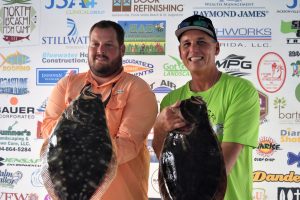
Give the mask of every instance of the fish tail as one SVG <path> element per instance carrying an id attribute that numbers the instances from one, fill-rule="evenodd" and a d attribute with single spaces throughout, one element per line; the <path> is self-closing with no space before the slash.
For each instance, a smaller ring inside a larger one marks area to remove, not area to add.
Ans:
<path id="1" fill-rule="evenodd" d="M 1 67 L 5 64 L 6 60 L 7 59 L 3 56 L 5 55 L 0 54 L 0 55 L 3 60 L 4 61 L 0 64 L 0 68 Z"/>
<path id="2" fill-rule="evenodd" d="M 29 38 L 30 35 L 29 35 L 25 37 L 27 40 L 31 40 Z"/>

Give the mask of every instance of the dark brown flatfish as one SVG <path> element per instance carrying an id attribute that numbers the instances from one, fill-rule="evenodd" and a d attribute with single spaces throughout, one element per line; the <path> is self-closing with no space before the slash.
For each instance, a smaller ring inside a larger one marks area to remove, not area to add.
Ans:
<path id="1" fill-rule="evenodd" d="M 77 200 L 100 199 L 115 176 L 117 165 L 113 146 L 106 123 L 105 112 L 103 104 L 100 95 L 93 94 L 90 90 L 90 85 L 84 87 L 80 94 L 65 110 L 53 131 L 44 149 L 42 149 L 42 158 L 43 162 L 42 177 L 46 188 L 52 199 L 69 200 Z"/>
<path id="2" fill-rule="evenodd" d="M 192 97 L 181 102 L 179 112 L 189 125 L 184 128 L 171 131 L 165 139 L 163 148 L 159 162 L 159 186 L 161 195 L 164 200 L 220 200 L 224 198 L 227 182 L 225 166 L 222 152 L 220 144 L 210 124 L 208 116 L 206 104 L 201 97 Z"/>

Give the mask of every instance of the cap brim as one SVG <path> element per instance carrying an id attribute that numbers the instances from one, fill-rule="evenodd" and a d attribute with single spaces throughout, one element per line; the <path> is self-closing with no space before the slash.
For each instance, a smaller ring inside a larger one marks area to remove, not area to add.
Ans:
<path id="1" fill-rule="evenodd" d="M 212 32 L 213 31 L 211 31 L 208 29 L 202 27 L 196 26 L 189 26 L 187 27 L 181 28 L 176 30 L 175 33 L 175 34 L 177 37 L 177 38 L 184 32 L 188 30 L 194 30 L 194 29 L 203 31 L 205 32 L 213 38 L 215 38 Z"/>

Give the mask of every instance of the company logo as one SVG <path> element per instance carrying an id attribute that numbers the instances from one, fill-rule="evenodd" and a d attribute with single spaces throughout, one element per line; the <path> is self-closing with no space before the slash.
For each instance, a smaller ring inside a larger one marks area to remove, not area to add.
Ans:
<path id="1" fill-rule="evenodd" d="M 78 36 L 78 32 L 76 24 L 74 20 L 69 18 L 67 18 L 67 27 L 69 28 L 70 32 L 69 31 L 68 36 L 76 36 L 74 37 Z"/>
<path id="2" fill-rule="evenodd" d="M 115 12 L 129 12 L 131 11 L 131 7 L 132 5 L 131 0 L 112 0 L 112 11 Z"/>
<path id="3" fill-rule="evenodd" d="M 28 78 L 0 78 L 0 94 L 6 94 L 19 95 L 23 95 L 29 93 L 28 86 L 27 88 L 28 82 Z"/>
<path id="4" fill-rule="evenodd" d="M 126 48 L 125 55 L 165 55 L 165 49 L 166 27 L 166 21 L 117 21 L 123 28 L 125 32 L 125 44 Z"/>
<path id="5" fill-rule="evenodd" d="M 300 51 L 289 51 L 289 57 L 300 57 Z"/>
<path id="6" fill-rule="evenodd" d="M 170 81 L 166 80 L 162 80 L 162 82 L 161 80 L 159 86 L 157 86 L 156 82 L 151 83 L 150 86 L 150 87 L 154 93 L 164 93 L 162 94 L 168 93 L 173 90 L 176 89 L 176 84 Z"/>
<path id="7" fill-rule="evenodd" d="M 298 20 L 289 21 L 287 22 L 282 20 L 281 23 L 281 32 L 285 34 L 291 33 L 295 33 L 296 38 L 286 38 L 287 44 L 300 44 L 300 21 Z"/>
<path id="8" fill-rule="evenodd" d="M 29 136 L 31 136 L 31 132 L 26 129 L 22 130 L 13 130 L 13 128 L 17 123 L 18 125 L 18 121 L 16 121 L 6 129 L 0 130 L 0 142 L 1 146 L 0 147 L 1 151 L 10 151 L 25 152 L 29 152 L 31 151 L 30 144 L 28 141 L 29 140 Z"/>
<path id="9" fill-rule="evenodd" d="M 48 98 L 46 98 L 41 104 L 40 106 L 36 108 L 36 111 L 35 116 L 37 117 L 36 132 L 36 138 L 38 139 L 42 139 L 41 129 L 42 121 L 43 120 L 46 107 L 48 100 Z"/>
<path id="10" fill-rule="evenodd" d="M 1 5 L 0 12 L 0 16 L 2 23 L 0 23 L 0 31 L 3 35 L 2 40 L 3 38 L 3 43 L 0 42 L 0 45 L 6 46 L 15 45 L 13 44 L 20 45 L 22 42 L 22 46 L 32 44 L 36 41 L 38 32 L 37 30 L 32 38 L 32 33 L 38 25 L 37 20 L 37 11 L 30 5 L 32 0 L 5 0 L 3 5 Z M 37 1 L 35 5 L 37 5 Z"/>
<path id="11" fill-rule="evenodd" d="M 66 10 L 66 14 L 70 15 L 71 14 L 79 15 L 80 14 L 85 14 L 89 15 L 94 14 L 103 14 L 106 12 L 103 10 L 96 9 L 98 8 L 96 7 L 100 8 L 104 7 L 98 3 L 98 0 L 80 0 L 82 1 L 66 0 L 63 1 L 59 0 L 46 0 L 45 3 L 45 8 L 49 10 L 54 9 L 62 10 Z"/>
<path id="12" fill-rule="evenodd" d="M 138 60 L 132 59 L 123 59 L 123 61 L 124 71 L 132 74 L 137 76 L 141 76 L 151 74 L 154 72 L 154 66 L 153 64 Z"/>
<path id="13" fill-rule="evenodd" d="M 253 194 L 252 192 L 253 196 L 252 194 L 252 200 L 267 200 L 266 190 L 263 188 L 253 188 Z"/>
<path id="14" fill-rule="evenodd" d="M 71 74 L 76 74 L 79 72 L 79 68 L 37 68 L 36 71 L 36 76 L 37 80 L 36 81 L 36 85 L 47 86 L 51 85 L 55 85 L 60 79 Z"/>
<path id="15" fill-rule="evenodd" d="M 150 17 L 157 16 L 163 17 L 170 16 L 180 16 L 184 15 L 182 14 L 184 10 L 184 5 L 182 4 L 169 4 L 170 1 L 165 1 L 168 3 L 162 3 L 160 2 L 165 0 L 132 0 L 134 1 L 128 0 L 112 0 L 112 6 L 113 16 L 136 16 L 134 17 L 141 16 L 145 17 L 148 16 L 152 16 Z"/>
<path id="16" fill-rule="evenodd" d="M 286 66 L 284 61 L 280 55 L 274 52 L 268 52 L 261 57 L 259 63 L 258 62 L 257 73 L 258 79 L 261 86 L 266 92 L 273 93 L 278 92 L 282 87 L 285 82 L 286 76 Z"/>
<path id="17" fill-rule="evenodd" d="M 73 48 L 78 49 L 82 48 L 86 49 L 89 40 L 89 36 L 78 36 L 78 29 L 76 24 L 75 21 L 69 18 L 68 17 L 66 25 L 69 30 L 69 31 L 67 34 L 67 36 L 43 36 L 42 39 L 42 45 L 65 45 L 67 49 L 68 48 Z"/>
<path id="18" fill-rule="evenodd" d="M 211 18 L 214 17 L 223 17 L 221 18 L 230 17 L 234 17 L 253 18 L 262 18 L 267 16 L 269 12 L 266 8 L 266 7 L 256 5 L 253 3 L 245 3 L 241 1 L 234 1 L 236 2 L 228 1 L 222 1 L 212 0 L 214 1 L 205 2 L 197 4 L 197 6 L 193 8 L 194 12 L 194 14 L 197 14 Z M 226 7 L 226 9 L 223 8 Z"/>
<path id="19" fill-rule="evenodd" d="M 285 9 L 283 9 L 277 10 L 277 13 L 291 14 L 296 13 L 294 14 L 300 13 L 300 1 L 298 0 L 284 0 L 287 2 L 282 1 L 281 4 L 282 2 L 282 7 L 285 7 Z"/>
<path id="20" fill-rule="evenodd" d="M 288 187 L 290 188 L 284 187 L 279 187 L 277 191 L 278 200 L 296 200 L 300 199 L 300 188 L 298 187 Z"/>
<path id="21" fill-rule="evenodd" d="M 181 60 L 175 57 L 169 55 L 170 58 L 172 59 L 173 63 L 167 63 L 163 64 L 164 74 L 162 75 L 167 76 L 190 76 L 190 72 L 189 72 L 181 61 Z"/>
<path id="22" fill-rule="evenodd" d="M 206 8 L 208 9 L 203 11 L 199 10 L 194 11 L 195 16 L 196 15 L 200 15 L 205 16 L 209 18 L 217 17 L 221 18 L 230 17 L 234 17 L 249 18 L 253 18 L 258 17 L 256 18 L 266 17 L 269 12 L 265 10 L 263 11 L 258 10 L 254 10 L 250 11 L 246 10 L 237 11 L 233 10 L 225 10 L 227 11 L 221 10 L 211 10 L 213 11 L 207 10 L 210 8 Z"/>
<path id="23" fill-rule="evenodd" d="M 1 170 L 0 171 L 0 186 L 4 187 L 13 188 L 14 188 L 14 187 L 19 181 L 20 180 L 22 179 L 23 175 L 23 173 L 19 171 L 13 172 L 7 171 L 7 169 L 3 170 L 5 171 Z"/>
<path id="24" fill-rule="evenodd" d="M 300 152 L 298 152 L 298 155 L 292 152 L 288 152 L 287 155 L 288 161 L 287 159 L 287 164 L 290 165 L 295 165 L 293 164 L 297 163 L 297 167 L 300 168 Z"/>
<path id="25" fill-rule="evenodd" d="M 21 53 L 17 51 L 14 53 L 10 54 L 6 56 L 0 53 L 0 58 L 1 56 L 2 61 L 0 64 L 0 70 L 5 71 L 28 71 L 32 68 L 29 66 L 24 64 L 26 64 L 30 62 L 30 58 L 26 55 L 21 54 Z"/>
<path id="26" fill-rule="evenodd" d="M 41 167 L 41 162 L 43 162 L 39 159 L 23 158 L 6 158 L 0 157 L 0 166 L 6 165 L 7 166 L 27 167 Z"/>
<path id="27" fill-rule="evenodd" d="M 233 28 L 215 28 L 218 40 L 239 40 L 244 41 L 242 40 L 248 41 L 250 40 L 251 41 L 255 40 L 260 41 L 267 41 L 272 40 L 272 32 L 271 28 L 252 28 L 254 27 L 246 28 L 248 27 L 235 28 L 231 27 Z"/>
<path id="28" fill-rule="evenodd" d="M 216 34 L 221 47 L 247 47 L 262 48 L 266 48 L 270 47 L 271 42 L 272 38 L 272 32 L 271 28 L 241 27 L 232 27 L 230 28 L 215 28 Z"/>
<path id="29" fill-rule="evenodd" d="M 79 64 L 86 63 L 87 63 L 87 54 L 83 52 L 77 53 L 57 53 L 43 52 L 42 55 L 42 63 L 46 63 L 64 64 L 77 63 L 75 64 L 81 63 Z"/>
<path id="30" fill-rule="evenodd" d="M 151 176 L 151 185 L 155 192 L 159 193 L 159 189 L 158 174 L 158 169 L 156 169 Z"/>
<path id="31" fill-rule="evenodd" d="M 221 61 L 217 60 L 216 63 L 217 67 L 220 68 L 224 69 L 226 73 L 230 74 L 234 76 L 238 76 L 239 77 L 248 75 L 251 73 L 245 72 L 240 71 L 242 70 L 251 70 L 252 68 L 252 62 L 250 61 L 244 60 L 245 58 L 245 56 L 240 56 L 233 54 L 231 54 Z"/>
<path id="32" fill-rule="evenodd" d="M 11 97 L 10 100 L 10 104 L 13 106 L 0 106 L 0 119 L 34 119 L 35 117 L 34 112 L 35 114 L 35 110 L 34 107 L 20 106 L 19 108 L 17 105 L 19 102 L 18 98 L 14 97 Z"/>
<path id="33" fill-rule="evenodd" d="M 262 125 L 263 123 L 267 122 L 266 117 L 268 114 L 268 96 L 263 93 L 264 92 L 258 91 L 260 102 L 260 120 Z"/>
<path id="34" fill-rule="evenodd" d="M 35 193 L 30 193 L 30 194 L 28 193 L 24 194 L 24 193 L 8 192 L 2 192 L 1 190 L 1 199 L 8 200 L 8 199 L 15 200 L 21 200 L 19 199 L 26 200 L 38 200 L 39 198 L 37 194 Z"/>
<path id="35" fill-rule="evenodd" d="M 270 137 L 261 137 L 259 140 L 259 144 L 256 151 L 258 155 L 260 155 L 266 158 L 254 158 L 254 161 L 274 161 L 275 159 L 270 157 L 275 153 L 273 152 L 275 152 L 279 150 L 283 150 L 280 148 L 280 144 L 276 143 L 276 141 Z"/>
<path id="36" fill-rule="evenodd" d="M 273 104 L 275 109 L 278 109 L 278 117 L 280 121 L 280 123 L 285 124 L 296 124 L 300 123 L 300 113 L 298 111 L 292 112 L 284 112 L 281 110 L 286 108 L 287 103 L 284 97 L 280 98 L 276 97 Z"/>
<path id="37" fill-rule="evenodd" d="M 293 71 L 292 76 L 294 77 L 295 76 L 299 77 L 300 75 L 300 60 L 296 60 L 298 61 L 291 63 L 291 64 Z"/>
<path id="38" fill-rule="evenodd" d="M 283 143 L 287 142 L 292 143 L 297 143 L 295 142 L 299 143 L 298 142 L 300 143 L 300 131 L 294 130 L 290 128 L 286 128 L 288 129 L 281 129 L 280 132 L 280 139 L 281 141 L 279 142 Z"/>
<path id="39" fill-rule="evenodd" d="M 300 175 L 296 174 L 295 175 L 295 171 L 290 171 L 289 174 L 268 174 L 267 172 L 263 171 L 254 171 L 253 174 L 253 182 L 265 182 L 263 181 L 270 182 L 279 182 L 296 183 L 300 183 Z"/>
<path id="40" fill-rule="evenodd" d="M 295 89 L 295 94 L 296 98 L 298 101 L 299 103 L 300 101 L 300 84 L 298 84 Z"/>
<path id="41" fill-rule="evenodd" d="M 48 98 L 46 98 L 42 103 L 36 110 L 37 110 L 37 114 L 38 114 L 42 113 L 42 115 L 45 111 L 48 100 Z"/>
<path id="42" fill-rule="evenodd" d="M 300 1 L 298 5 L 298 0 L 291 0 L 293 1 L 289 4 L 286 4 L 286 7 L 292 9 L 297 8 L 295 7 L 300 7 Z"/>
<path id="43" fill-rule="evenodd" d="M 41 169 L 36 169 L 31 175 L 31 184 L 35 187 L 44 187 L 43 180 L 42 181 Z"/>

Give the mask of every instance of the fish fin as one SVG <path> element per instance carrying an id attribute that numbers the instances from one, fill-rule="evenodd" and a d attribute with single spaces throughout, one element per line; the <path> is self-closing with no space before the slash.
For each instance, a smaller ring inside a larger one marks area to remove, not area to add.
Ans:
<path id="1" fill-rule="evenodd" d="M 49 138 L 45 139 L 40 150 L 40 157 L 43 157 L 46 152 L 48 147 L 49 139 L 47 139 Z"/>
<path id="2" fill-rule="evenodd" d="M 161 196 L 162 199 L 165 200 L 171 200 L 170 193 L 169 193 L 166 185 L 165 180 L 163 177 L 163 173 L 160 169 L 159 167 L 158 177 L 159 183 L 159 188 Z"/>

